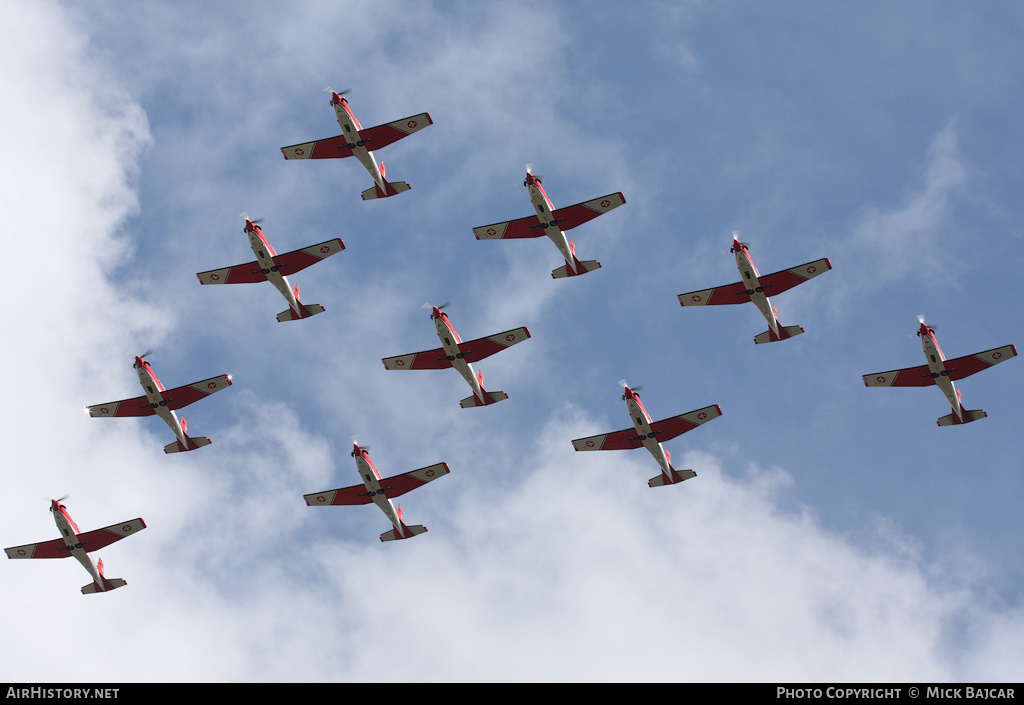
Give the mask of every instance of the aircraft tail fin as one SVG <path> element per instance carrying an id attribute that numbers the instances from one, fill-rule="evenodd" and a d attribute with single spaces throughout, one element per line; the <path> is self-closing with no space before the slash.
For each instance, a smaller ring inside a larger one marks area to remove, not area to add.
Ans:
<path id="1" fill-rule="evenodd" d="M 460 401 L 461 408 L 468 408 L 488 405 L 508 399 L 508 395 L 502 391 L 492 392 L 488 392 L 484 391 L 485 398 L 482 403 L 474 394 Z"/>
<path id="2" fill-rule="evenodd" d="M 211 440 L 207 437 L 189 437 L 185 432 L 185 437 L 187 441 L 187 445 L 183 445 L 181 441 L 177 440 L 169 444 L 164 447 L 164 452 L 168 454 L 173 453 L 190 451 L 211 444 Z M 184 417 L 182 420 L 183 433 L 187 427 Z"/>
<path id="3" fill-rule="evenodd" d="M 492 392 L 487 392 L 483 387 L 483 374 L 481 370 L 478 374 L 478 382 L 480 389 L 483 394 L 483 399 L 478 398 L 475 394 L 460 401 L 461 408 L 468 408 L 488 405 L 508 399 L 508 395 L 502 391 Z"/>
<path id="4" fill-rule="evenodd" d="M 106 578 L 103 574 L 103 565 L 101 558 L 97 563 L 97 567 L 100 578 L 103 582 L 102 587 L 94 581 L 86 585 L 82 586 L 81 590 L 82 594 L 92 594 L 100 592 L 104 592 L 125 586 L 127 584 L 125 580 L 120 578 Z"/>
<path id="5" fill-rule="evenodd" d="M 290 308 L 277 314 L 277 322 L 281 322 L 304 319 L 316 315 L 325 311 L 325 309 L 322 305 L 316 304 L 305 305 L 300 303 L 302 310 L 302 316 L 298 315 Z"/>
<path id="6" fill-rule="evenodd" d="M 380 166 L 381 177 L 385 188 L 382 192 L 380 186 L 376 185 L 362 192 L 362 200 L 370 200 L 384 198 L 396 195 L 402 192 L 410 190 L 410 185 L 405 181 L 389 182 L 384 178 L 385 170 L 384 163 L 381 161 Z"/>
<path id="7" fill-rule="evenodd" d="M 963 418 L 961 419 L 957 414 L 953 413 L 942 417 L 937 420 L 937 426 L 943 426 L 958 425 L 967 423 L 987 417 L 987 413 L 983 410 L 970 410 L 962 409 Z"/>
<path id="8" fill-rule="evenodd" d="M 596 270 L 601 267 L 600 261 L 594 260 L 580 261 L 576 258 L 576 272 L 572 271 L 567 264 L 552 271 L 551 275 L 553 279 L 565 278 L 579 275 Z"/>
<path id="9" fill-rule="evenodd" d="M 651 488 L 655 487 L 676 484 L 697 476 L 692 469 L 677 470 L 669 463 L 671 474 L 667 475 L 664 471 L 657 476 L 650 479 L 648 484 Z"/>
<path id="10" fill-rule="evenodd" d="M 774 331 L 770 329 L 754 337 L 754 342 L 757 344 L 780 341 L 787 339 L 805 332 L 801 326 L 786 326 L 779 329 L 779 335 L 776 335 Z"/>
<path id="11" fill-rule="evenodd" d="M 415 525 L 409 526 L 404 523 L 401 505 L 398 505 L 396 509 L 398 520 L 402 530 L 400 534 L 395 528 L 381 534 L 380 538 L 381 542 L 405 539 L 427 532 L 427 528 L 423 525 Z"/>

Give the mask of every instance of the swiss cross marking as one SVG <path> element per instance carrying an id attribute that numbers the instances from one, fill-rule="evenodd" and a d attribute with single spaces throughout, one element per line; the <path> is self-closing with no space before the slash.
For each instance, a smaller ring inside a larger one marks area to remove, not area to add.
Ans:
<path id="1" fill-rule="evenodd" d="M 805 271 L 809 274 L 813 274 L 816 270 L 816 267 L 812 265 L 813 266 L 808 266 Z"/>
<path id="2" fill-rule="evenodd" d="M 397 360 L 395 363 L 395 365 L 400 367 L 405 365 L 405 361 L 403 360 Z"/>
<path id="3" fill-rule="evenodd" d="M 294 151 L 295 156 L 296 155 L 304 155 L 304 150 L 300 148 L 296 148 Z"/>
<path id="4" fill-rule="evenodd" d="M 207 386 L 210 389 L 214 389 L 217 385 L 215 384 L 217 383 L 212 381 L 208 383 Z"/>
<path id="5" fill-rule="evenodd" d="M 691 296 L 691 301 L 696 302 L 700 302 L 703 298 L 699 295 L 695 294 Z"/>
<path id="6" fill-rule="evenodd" d="M 320 252 L 324 254 L 328 253 L 331 249 L 326 245 L 325 245 L 320 248 Z"/>
<path id="7" fill-rule="evenodd" d="M 407 127 L 411 129 L 416 127 L 418 123 L 417 122 L 416 120 L 409 120 L 407 124 Z"/>
<path id="8" fill-rule="evenodd" d="M 602 200 L 600 204 L 602 208 L 606 208 L 610 206 L 610 201 L 607 199 L 603 200 Z"/>
<path id="9" fill-rule="evenodd" d="M 876 378 L 876 382 L 880 384 L 885 382 L 887 377 L 883 376 L 879 376 Z"/>
<path id="10" fill-rule="evenodd" d="M 594 441 L 590 440 L 588 440 L 585 445 L 589 448 L 591 448 L 595 446 L 595 445 Z"/>
<path id="11" fill-rule="evenodd" d="M 211 280 L 216 281 L 220 279 L 220 275 L 218 274 L 214 274 L 210 275 L 210 277 Z"/>
<path id="12" fill-rule="evenodd" d="M 515 340 L 516 335 L 509 333 L 511 334 L 506 335 L 506 340 L 510 342 Z"/>
<path id="13" fill-rule="evenodd" d="M 428 477 L 433 477 L 433 476 L 435 473 L 436 472 L 432 469 L 429 470 L 424 474 Z"/>
<path id="14" fill-rule="evenodd" d="M 702 412 L 698 414 L 697 418 L 701 420 L 708 418 L 706 412 Z"/>
<path id="15" fill-rule="evenodd" d="M 992 354 L 992 358 L 996 360 L 1000 359 L 1002 357 L 1002 353 L 997 351 Z"/>
<path id="16" fill-rule="evenodd" d="M 489 228 L 486 232 L 487 232 L 487 234 L 492 236 L 496 234 L 496 232 L 494 228 Z"/>

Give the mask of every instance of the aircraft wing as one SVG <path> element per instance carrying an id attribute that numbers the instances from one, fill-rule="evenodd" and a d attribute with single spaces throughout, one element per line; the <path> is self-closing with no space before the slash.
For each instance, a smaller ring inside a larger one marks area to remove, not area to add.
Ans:
<path id="1" fill-rule="evenodd" d="M 338 136 L 281 148 L 285 160 L 305 159 L 343 158 L 352 156 L 353 152 L 347 145 L 350 139 L 345 135 Z"/>
<path id="2" fill-rule="evenodd" d="M 40 543 L 23 545 L 4 549 L 9 558 L 16 559 L 43 558 L 65 558 L 72 555 L 63 539 L 60 538 Z"/>
<path id="3" fill-rule="evenodd" d="M 272 259 L 282 275 L 289 275 L 302 270 L 345 249 L 343 242 L 339 237 L 331 240 L 276 256 Z"/>
<path id="4" fill-rule="evenodd" d="M 642 447 L 643 443 L 639 438 L 635 428 L 630 428 L 619 431 L 574 440 L 572 442 L 576 451 L 615 450 L 632 449 Z"/>
<path id="5" fill-rule="evenodd" d="M 1013 357 L 1017 355 L 1015 346 L 1009 345 L 1002 347 L 946 361 L 946 368 L 949 372 L 950 379 L 956 381 L 967 377 Z"/>
<path id="6" fill-rule="evenodd" d="M 87 407 L 91 417 L 139 417 L 152 415 L 156 413 L 146 396 L 142 396 L 134 398 L 100 404 Z"/>
<path id="7" fill-rule="evenodd" d="M 652 431 L 659 442 L 667 441 L 691 430 L 722 415 L 720 407 L 716 404 L 677 416 L 651 423 Z"/>
<path id="8" fill-rule="evenodd" d="M 474 228 L 475 237 L 479 240 L 508 239 L 536 238 L 545 235 L 545 230 L 541 228 L 538 217 L 534 215 L 518 219 Z"/>
<path id="9" fill-rule="evenodd" d="M 380 480 L 380 485 L 388 498 L 394 498 L 406 493 L 451 472 L 444 462 L 429 466 Z"/>
<path id="10" fill-rule="evenodd" d="M 766 295 L 777 295 L 831 269 L 831 263 L 826 257 L 815 261 L 807 263 L 785 270 L 759 277 L 759 281 Z"/>
<path id="11" fill-rule="evenodd" d="M 624 195 L 619 192 L 588 201 L 552 211 L 552 216 L 558 223 L 559 228 L 563 231 L 571 229 L 589 221 L 625 203 Z"/>
<path id="12" fill-rule="evenodd" d="M 325 506 L 358 505 L 369 504 L 372 500 L 364 484 L 354 486 L 304 495 L 308 506 Z"/>
<path id="13" fill-rule="evenodd" d="M 432 350 L 382 359 L 386 369 L 391 370 L 445 369 L 452 367 L 452 363 L 447 359 L 447 354 L 442 347 Z"/>
<path id="14" fill-rule="evenodd" d="M 507 331 L 487 337 L 461 343 L 458 347 L 464 356 L 465 362 L 474 363 L 488 357 L 530 337 L 530 333 L 526 327 L 523 327 Z"/>
<path id="15" fill-rule="evenodd" d="M 198 273 L 197 276 L 202 284 L 223 284 L 246 283 L 255 283 L 267 281 L 267 277 L 262 272 L 258 262 L 253 261 L 245 264 Z"/>
<path id="16" fill-rule="evenodd" d="M 166 407 L 171 410 L 176 410 L 187 406 L 231 385 L 232 381 L 230 375 L 226 374 L 191 384 L 164 391 L 162 396 L 166 402 Z"/>
<path id="17" fill-rule="evenodd" d="M 359 132 L 360 137 L 365 143 L 366 148 L 370 150 L 378 150 L 391 144 L 432 124 L 432 120 L 427 112 L 418 115 L 412 116 L 386 124 L 364 129 Z"/>
<path id="18" fill-rule="evenodd" d="M 696 291 L 678 295 L 679 302 L 683 306 L 721 305 L 745 303 L 751 300 L 749 295 L 745 293 L 747 288 L 744 282 L 737 283 L 705 290 Z"/>
<path id="19" fill-rule="evenodd" d="M 119 540 L 146 528 L 146 524 L 141 517 L 131 520 L 88 532 L 78 535 L 78 542 L 82 544 L 85 551 L 89 552 L 101 549 Z"/>
<path id="20" fill-rule="evenodd" d="M 935 384 L 928 364 L 915 367 L 885 372 L 862 375 L 865 385 L 871 387 L 920 387 Z"/>

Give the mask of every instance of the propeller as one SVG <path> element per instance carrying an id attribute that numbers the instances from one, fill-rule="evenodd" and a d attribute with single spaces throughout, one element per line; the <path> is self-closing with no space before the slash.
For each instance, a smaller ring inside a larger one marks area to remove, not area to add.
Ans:
<path id="1" fill-rule="evenodd" d="M 266 219 L 262 217 L 254 219 L 250 219 L 247 212 L 244 212 L 240 214 L 242 218 L 255 224 L 260 224 Z M 245 230 L 243 227 L 243 233 Z"/>
<path id="2" fill-rule="evenodd" d="M 352 435 L 351 439 L 354 446 L 359 446 L 362 450 L 366 450 L 366 451 L 370 450 L 371 446 L 367 445 L 361 447 L 358 442 L 359 437 L 356 435 Z"/>
<path id="3" fill-rule="evenodd" d="M 533 175 L 535 179 L 539 181 L 543 181 L 544 176 L 537 174 L 533 174 L 532 170 L 534 164 L 530 163 L 526 165 L 526 169 L 527 173 Z"/>
<path id="4" fill-rule="evenodd" d="M 736 230 L 732 232 L 735 242 L 737 242 L 744 247 L 749 249 L 752 244 L 749 242 L 743 242 L 739 240 L 739 236 L 740 230 Z"/>
<path id="5" fill-rule="evenodd" d="M 65 500 L 70 497 L 70 496 L 69 492 L 61 497 L 56 499 L 57 504 L 59 505 Z M 52 503 L 51 503 L 49 508 L 51 512 L 53 511 L 53 507 Z"/>
<path id="6" fill-rule="evenodd" d="M 921 325 L 926 325 L 927 329 L 934 332 L 938 329 L 939 325 L 929 325 L 925 324 L 925 314 L 920 314 L 916 317 Z M 916 331 L 916 335 L 920 336 L 920 330 Z"/>
<path id="7" fill-rule="evenodd" d="M 639 385 L 634 387 L 629 387 L 634 391 L 640 391 L 644 389 L 643 385 Z M 619 380 L 618 384 L 624 388 L 628 387 L 626 380 L 622 379 L 623 380 Z"/>
<path id="8" fill-rule="evenodd" d="M 332 95 L 332 100 L 331 104 L 333 104 L 333 92 L 337 92 L 339 96 L 343 96 L 351 92 L 351 89 L 347 89 L 340 91 L 334 91 L 331 86 L 324 87 L 324 91 Z"/>
<path id="9" fill-rule="evenodd" d="M 452 304 L 451 300 L 448 300 L 435 308 L 442 310 Z M 422 305 L 422 308 L 426 310 L 431 310 L 435 307 L 428 302 Z"/>

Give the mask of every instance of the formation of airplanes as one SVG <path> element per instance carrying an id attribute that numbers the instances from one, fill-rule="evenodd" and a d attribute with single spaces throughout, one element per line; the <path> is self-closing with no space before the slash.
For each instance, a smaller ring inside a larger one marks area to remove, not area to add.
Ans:
<path id="1" fill-rule="evenodd" d="M 387 181 L 384 162 L 378 162 L 372 150 L 379 150 L 433 124 L 428 112 L 363 129 L 342 92 L 331 91 L 331 102 L 342 135 L 280 148 L 286 160 L 355 157 L 367 170 L 375 185 L 361 193 L 363 200 L 385 199 L 411 189 L 405 181 Z M 579 260 L 566 232 L 626 203 L 621 191 L 556 210 L 538 177 L 528 164 L 524 181 L 535 215 L 473 228 L 477 240 L 523 239 L 548 236 L 566 263 L 550 272 L 553 279 L 579 276 L 602 267 L 597 260 Z M 323 305 L 302 303 L 299 288 L 287 278 L 345 249 L 342 239 L 336 238 L 278 255 L 268 241 L 258 222 L 245 217 L 244 230 L 256 259 L 243 264 L 197 273 L 202 285 L 271 282 L 289 304 L 277 317 L 278 322 L 302 320 L 324 312 Z M 682 307 L 753 303 L 768 322 L 768 330 L 754 337 L 755 344 L 782 341 L 804 332 L 802 326 L 783 326 L 770 299 L 831 269 L 830 260 L 824 258 L 761 276 L 738 232 L 734 232 L 732 249 L 741 278 L 737 283 L 678 295 Z M 482 374 L 472 364 L 532 337 L 526 326 L 463 342 L 442 306 L 427 305 L 442 347 L 381 359 L 387 370 L 457 369 L 473 393 L 459 403 L 464 408 L 487 406 L 509 398 L 505 391 L 485 391 Z M 647 482 L 651 488 L 680 483 L 697 475 L 692 469 L 676 469 L 663 443 L 723 415 L 717 404 L 653 422 L 637 392 L 622 380 L 623 396 L 633 427 L 573 440 L 575 451 L 620 450 L 645 447 L 659 465 L 661 472 Z M 865 386 L 938 386 L 952 407 L 952 413 L 938 419 L 938 426 L 965 424 L 987 416 L 983 410 L 966 410 L 955 382 L 1017 355 L 1013 344 L 946 361 L 933 332 L 921 315 L 919 331 L 927 364 L 863 376 Z M 225 374 L 166 390 L 143 355 L 135 356 L 135 367 L 144 395 L 87 407 L 92 418 L 159 416 L 176 436 L 163 450 L 169 454 L 195 450 L 211 443 L 209 438 L 188 436 L 187 421 L 174 412 L 232 385 L 232 377 Z M 382 479 L 367 450 L 354 439 L 351 453 L 362 484 L 304 495 L 307 506 L 378 505 L 394 527 L 380 535 L 381 541 L 403 540 L 428 531 L 422 524 L 406 525 L 401 507 L 391 500 L 451 472 L 444 462 Z M 94 563 L 88 554 L 147 527 L 141 517 L 82 534 L 59 499 L 49 506 L 61 536 L 57 539 L 5 549 L 9 558 L 76 558 L 89 573 L 93 581 L 81 588 L 83 594 L 106 592 L 126 585 L 122 578 L 105 578 L 102 559 Z"/>

